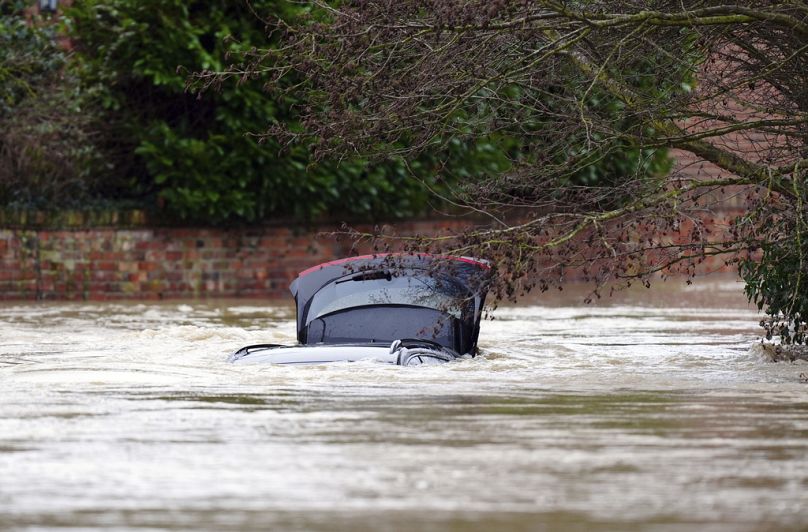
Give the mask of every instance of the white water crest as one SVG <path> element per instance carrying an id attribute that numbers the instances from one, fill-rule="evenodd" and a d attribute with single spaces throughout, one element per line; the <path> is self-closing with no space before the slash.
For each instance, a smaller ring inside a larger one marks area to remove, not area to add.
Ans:
<path id="1" fill-rule="evenodd" d="M 406 368 L 367 362 L 304 366 L 239 366 L 226 363 L 227 354 L 246 344 L 295 342 L 294 309 L 287 302 L 229 301 L 146 303 L 6 303 L 0 307 L 0 529 L 389 530 L 583 530 L 804 530 L 808 523 L 808 386 L 799 380 L 808 363 L 768 363 L 759 348 L 758 313 L 747 305 L 739 283 L 724 280 L 687 286 L 671 283 L 625 292 L 587 307 L 580 290 L 553 293 L 521 305 L 498 308 L 482 326 L 479 357 L 438 366 Z"/>

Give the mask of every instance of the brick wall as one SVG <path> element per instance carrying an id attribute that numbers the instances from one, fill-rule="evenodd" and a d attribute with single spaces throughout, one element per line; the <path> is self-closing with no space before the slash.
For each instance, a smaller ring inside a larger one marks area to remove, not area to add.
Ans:
<path id="1" fill-rule="evenodd" d="M 194 297 L 288 297 L 288 285 L 299 271 L 324 261 L 347 256 L 350 252 L 350 243 L 319 235 L 321 230 L 334 230 L 333 226 L 304 231 L 284 227 L 269 226 L 258 228 L 232 229 L 136 227 L 62 229 L 43 227 L 37 229 L 21 228 L 0 229 L 0 300 L 34 299 L 79 300 L 186 298 Z M 426 233 L 461 227 L 463 222 L 425 221 L 406 222 L 397 227 L 403 232 Z"/>
<path id="2" fill-rule="evenodd" d="M 205 229 L 156 229 L 0 230 L 0 299 L 88 299 L 127 298 L 150 299 L 204 296 L 238 296 L 281 295 L 296 269 L 335 255 L 337 250 L 313 242 L 312 235 L 295 235 L 290 230 L 276 228 L 263 231 L 220 231 Z"/>
<path id="3" fill-rule="evenodd" d="M 333 225 L 305 231 L 275 226 L 235 229 L 132 227 L 83 228 L 61 229 L 66 224 L 87 222 L 80 216 L 65 216 L 61 212 L 57 225 L 48 225 L 47 218 L 25 217 L 28 227 L 0 229 L 0 300 L 98 300 L 221 297 L 289 298 L 288 286 L 299 271 L 321 262 L 350 255 L 350 243 L 320 234 L 334 229 Z M 400 233 L 434 234 L 468 227 L 469 222 L 454 220 L 422 220 L 397 224 L 396 228 Z M 722 259 L 715 258 L 701 265 L 701 272 L 726 270 Z M 116 215 L 114 219 L 122 221 L 135 219 L 147 223 L 139 216 Z M 719 218 L 712 222 L 717 231 L 727 220 Z M 39 228 L 31 229 L 32 220 L 39 220 Z M 0 216 L 0 221 L 10 226 L 8 219 Z M 574 272 L 567 272 L 567 278 L 575 278 Z"/>

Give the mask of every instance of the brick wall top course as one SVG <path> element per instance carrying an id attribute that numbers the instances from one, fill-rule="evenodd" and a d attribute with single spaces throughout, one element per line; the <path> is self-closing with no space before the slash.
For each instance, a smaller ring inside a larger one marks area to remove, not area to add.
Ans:
<path id="1" fill-rule="evenodd" d="M 276 226 L 265 226 L 254 228 L 168 228 L 164 227 L 47 229 L 0 228 L 0 300 L 151 300 L 175 298 L 240 297 L 255 298 L 289 298 L 288 286 L 300 271 L 318 263 L 351 255 L 350 242 L 321 235 L 318 231 Z M 395 226 L 400 233 L 434 234 L 459 230 L 470 225 L 470 221 L 441 219 L 403 222 Z M 330 225 L 319 230 L 333 230 Z"/>

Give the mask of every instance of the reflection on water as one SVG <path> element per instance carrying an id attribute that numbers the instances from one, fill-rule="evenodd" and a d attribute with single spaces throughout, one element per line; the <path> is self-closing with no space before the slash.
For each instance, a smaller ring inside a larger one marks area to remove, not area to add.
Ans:
<path id="1" fill-rule="evenodd" d="M 0 308 L 0 528 L 192 529 L 447 530 L 804 530 L 808 525 L 808 387 L 797 379 L 807 364 L 767 364 L 756 346 L 758 316 L 746 306 L 736 283 L 713 283 L 686 290 L 666 287 L 623 294 L 596 307 L 580 306 L 580 294 L 561 294 L 517 307 L 501 308 L 481 329 L 482 356 L 437 367 L 397 368 L 368 362 L 301 367 L 231 366 L 223 361 L 233 349 L 249 343 L 294 341 L 293 307 L 243 302 L 140 304 L 8 304 Z"/>

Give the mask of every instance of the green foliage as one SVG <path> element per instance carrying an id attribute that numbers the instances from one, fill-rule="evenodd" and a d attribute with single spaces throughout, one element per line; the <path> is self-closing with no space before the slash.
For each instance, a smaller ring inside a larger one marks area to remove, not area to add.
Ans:
<path id="1" fill-rule="evenodd" d="M 745 292 L 751 302 L 757 305 L 759 311 L 764 309 L 770 318 L 761 322 L 765 330 L 767 340 L 778 334 L 783 344 L 802 344 L 806 341 L 805 318 L 808 314 L 808 296 L 806 272 L 801 255 L 807 253 L 808 249 L 799 251 L 780 244 L 767 243 L 762 248 L 762 257 L 760 262 L 745 260 L 741 266 L 741 275 L 745 282 Z"/>
<path id="2" fill-rule="evenodd" d="M 808 323 L 808 227 L 806 223 L 806 201 L 808 194 L 808 184 L 803 176 L 792 181 L 793 196 L 779 206 L 776 214 L 767 218 L 763 222 L 766 231 L 760 243 L 759 257 L 751 256 L 740 262 L 739 272 L 745 283 L 745 292 L 749 300 L 769 316 L 766 320 L 760 321 L 768 339 L 778 335 L 783 344 L 804 344 L 808 342 L 806 327 Z"/>
<path id="3" fill-rule="evenodd" d="M 270 0 L 259 0 L 250 3 L 226 1 L 136 0 L 82 0 L 68 11 L 68 27 L 76 43 L 84 83 L 99 93 L 108 116 L 107 146 L 114 152 L 136 156 L 116 158 L 117 170 L 133 179 L 126 185 L 130 193 L 160 196 L 170 211 L 188 219 L 216 223 L 237 219 L 252 221 L 279 215 L 308 219 L 332 213 L 352 217 L 401 217 L 422 211 L 429 197 L 418 182 L 407 177 L 401 164 L 370 164 L 360 160 L 312 165 L 307 148 L 301 145 L 282 152 L 273 140 L 262 142 L 256 135 L 275 122 L 294 125 L 293 100 L 267 97 L 261 81 L 248 77 L 196 95 L 185 91 L 188 72 L 205 70 L 220 71 L 258 46 L 267 46 L 269 29 L 256 13 L 290 20 L 302 7 Z"/>
<path id="4" fill-rule="evenodd" d="M 21 16 L 4 17 L 0 69 L 0 112 L 5 112 L 5 153 L 18 163 L 8 165 L 2 202 L 63 204 L 92 197 L 164 204 L 167 213 L 193 221 L 220 223 L 235 220 L 253 221 L 281 215 L 307 220 L 326 215 L 357 218 L 391 218 L 408 216 L 423 211 L 434 198 L 429 189 L 441 190 L 444 184 L 485 178 L 506 170 L 521 141 L 508 134 L 442 140 L 439 146 L 413 157 L 386 160 L 345 159 L 313 163 L 307 144 L 282 149 L 273 141 L 256 137 L 274 123 L 298 128 L 295 110 L 307 104 L 280 92 L 268 97 L 262 81 L 251 75 L 198 95 L 185 90 L 189 71 L 222 71 L 262 47 L 273 46 L 273 26 L 257 16 L 294 23 L 296 15 L 308 12 L 308 6 L 275 0 L 247 2 L 156 0 L 79 0 L 67 11 L 62 32 L 70 37 L 75 48 L 72 58 L 56 45 L 53 25 L 28 25 Z M 572 144 L 570 153 L 557 152 L 558 157 L 577 157 L 585 162 L 574 178 L 575 184 L 607 183 L 612 177 L 646 164 L 658 169 L 660 157 L 629 147 L 609 150 L 608 155 L 573 153 L 579 144 Z M 19 10 L 24 2 L 3 2 L 4 11 Z M 19 175 L 24 175 L 31 186 L 19 186 Z"/>
<path id="5" fill-rule="evenodd" d="M 91 196 L 104 162 L 94 142 L 95 111 L 86 94 L 80 90 L 78 81 L 66 67 L 67 53 L 59 46 L 54 26 L 37 17 L 25 19 L 25 2 L 0 1 L 0 114 L 0 205 L 46 207 L 57 205 L 73 205 Z"/>
<path id="6" fill-rule="evenodd" d="M 60 53 L 53 41 L 51 32 L 47 29 L 39 29 L 28 24 L 23 14 L 23 3 L 0 0 L 0 112 L 6 115 L 16 108 L 22 100 L 35 94 L 36 85 L 47 81 L 53 72 L 58 70 L 64 65 L 64 54 Z"/>

